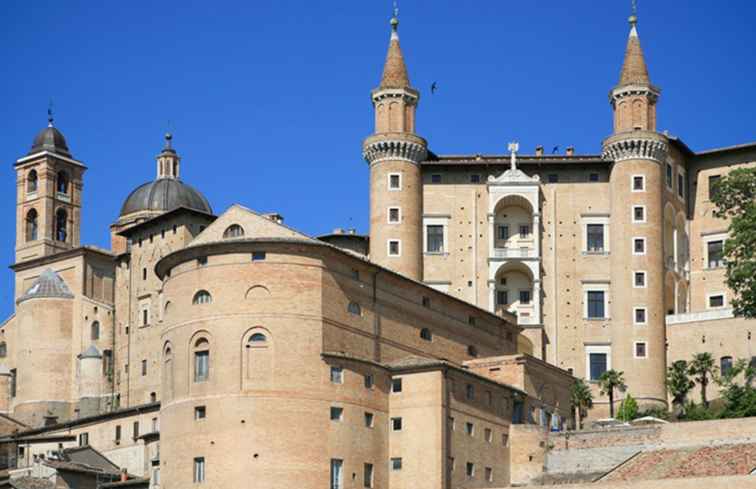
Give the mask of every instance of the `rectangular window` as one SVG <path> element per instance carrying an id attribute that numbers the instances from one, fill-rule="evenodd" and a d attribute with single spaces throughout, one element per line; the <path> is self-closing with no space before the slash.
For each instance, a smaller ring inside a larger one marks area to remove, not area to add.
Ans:
<path id="1" fill-rule="evenodd" d="M 476 318 L 473 316 L 469 316 L 468 319 L 468 324 L 472 326 L 475 326 L 476 324 Z"/>
<path id="2" fill-rule="evenodd" d="M 422 303 L 423 307 L 429 308 L 431 305 L 431 301 L 429 297 L 425 296 L 423 297 L 422 298 Z"/>
<path id="3" fill-rule="evenodd" d="M 399 240 L 389 240 L 388 243 L 388 255 L 391 256 L 400 256 L 400 244 Z"/>
<path id="4" fill-rule="evenodd" d="M 719 295 L 715 295 L 709 296 L 709 308 L 717 308 L 724 307 L 724 295 L 720 294 Z"/>
<path id="5" fill-rule="evenodd" d="M 400 417 L 394 417 L 396 418 L 391 418 L 391 423 L 392 431 L 401 431 L 402 429 L 402 418 Z"/>
<path id="6" fill-rule="evenodd" d="M 587 291 L 587 303 L 588 307 L 587 310 L 589 319 L 601 319 L 605 318 L 605 291 Z"/>
<path id="7" fill-rule="evenodd" d="M 448 419 L 449 423 L 449 429 L 455 432 L 456 426 L 455 418 L 450 416 Z"/>
<path id="8" fill-rule="evenodd" d="M 391 223 L 400 223 L 401 219 L 400 214 L 400 208 L 396 207 L 391 207 L 387 210 L 389 210 L 388 217 L 388 222 Z"/>
<path id="9" fill-rule="evenodd" d="M 486 467 L 485 470 L 485 478 L 487 482 L 493 482 L 493 469 L 489 467 Z"/>
<path id="10" fill-rule="evenodd" d="M 635 342 L 634 355 L 635 358 L 646 358 L 647 356 L 647 344 L 644 342 Z"/>
<path id="11" fill-rule="evenodd" d="M 474 174 L 470 175 L 470 183 L 480 183 L 481 177 L 479 174 Z"/>
<path id="12" fill-rule="evenodd" d="M 525 305 L 526 305 L 530 304 L 531 300 L 531 291 L 529 290 L 520 290 L 519 293 L 519 300 L 520 304 Z"/>
<path id="13" fill-rule="evenodd" d="M 645 325 L 647 321 L 646 314 L 647 316 L 647 310 L 643 307 L 635 307 L 634 310 L 634 325 Z"/>
<path id="14" fill-rule="evenodd" d="M 147 374 L 147 360 L 142 360 L 141 367 L 141 374 L 142 376 L 146 376 Z"/>
<path id="15" fill-rule="evenodd" d="M 119 425 L 115 426 L 115 439 L 116 443 L 120 442 L 121 438 L 121 427 L 122 426 Z"/>
<path id="16" fill-rule="evenodd" d="M 468 462 L 466 464 L 466 476 L 469 478 L 473 478 L 475 473 L 475 468 L 474 463 Z"/>
<path id="17" fill-rule="evenodd" d="M 474 386 L 471 384 L 467 384 L 466 387 L 466 398 L 469 400 L 474 400 L 475 396 L 474 390 Z"/>
<path id="18" fill-rule="evenodd" d="M 600 253 L 604 251 L 604 224 L 587 224 L 586 228 L 587 238 L 587 251 L 593 253 Z"/>
<path id="19" fill-rule="evenodd" d="M 136 439 L 139 437 L 139 422 L 137 421 L 133 423 L 133 438 Z"/>
<path id="20" fill-rule="evenodd" d="M 343 416 L 343 408 L 339 407 L 335 407 L 333 405 L 330 409 L 330 419 L 333 421 L 341 421 Z"/>
<path id="21" fill-rule="evenodd" d="M 401 188 L 401 175 L 397 173 L 391 173 L 393 174 L 389 174 L 389 190 L 400 190 Z"/>
<path id="22" fill-rule="evenodd" d="M 524 401 L 515 399 L 513 402 L 512 419 L 512 424 L 522 424 L 524 420 Z"/>
<path id="23" fill-rule="evenodd" d="M 372 374 L 366 374 L 364 377 L 364 385 L 366 389 L 372 389 L 374 385 L 374 378 Z"/>
<path id="24" fill-rule="evenodd" d="M 497 304 L 501 306 L 507 305 L 509 304 L 508 297 L 508 291 L 504 290 L 500 290 L 498 291 L 497 292 Z"/>
<path id="25" fill-rule="evenodd" d="M 158 432 L 159 430 L 159 423 L 158 418 L 152 418 L 151 423 L 151 429 L 153 433 Z"/>
<path id="26" fill-rule="evenodd" d="M 492 443 L 493 437 L 492 431 L 490 428 L 486 428 L 484 431 L 485 442 Z"/>
<path id="27" fill-rule="evenodd" d="M 645 222 L 645 207 L 643 206 L 634 206 L 633 209 L 633 222 L 637 223 L 641 223 Z"/>
<path id="28" fill-rule="evenodd" d="M 707 254 L 708 268 L 716 268 L 724 266 L 724 240 L 717 240 L 715 241 L 709 241 L 707 244 Z"/>
<path id="29" fill-rule="evenodd" d="M 427 241 L 427 252 L 432 253 L 440 253 L 444 252 L 444 225 L 426 225 Z"/>
<path id="30" fill-rule="evenodd" d="M 89 445 L 88 438 L 88 433 L 84 432 L 86 433 L 80 433 L 79 436 L 79 446 L 87 446 Z"/>
<path id="31" fill-rule="evenodd" d="M 339 459 L 331 459 L 331 482 L 330 489 L 343 489 L 343 460 Z"/>
<path id="32" fill-rule="evenodd" d="M 529 224 L 524 224 L 526 225 L 520 225 L 519 228 L 519 235 L 520 239 L 525 239 L 529 237 L 531 233 L 530 229 L 531 229 Z"/>
<path id="33" fill-rule="evenodd" d="M 474 436 L 474 424 L 470 422 L 466 422 L 465 425 L 465 433 L 469 436 Z"/>
<path id="34" fill-rule="evenodd" d="M 501 240 L 508 240 L 509 238 L 509 226 L 507 225 L 499 225 L 498 228 L 498 239 Z"/>
<path id="35" fill-rule="evenodd" d="M 208 380 L 209 374 L 209 351 L 199 351 L 194 353 L 194 361 L 195 373 L 194 382 L 204 382 Z"/>
<path id="36" fill-rule="evenodd" d="M 252 253 L 251 257 L 252 261 L 264 261 L 266 258 L 266 252 L 264 251 L 256 251 Z"/>
<path id="37" fill-rule="evenodd" d="M 645 288 L 646 286 L 646 272 L 644 271 L 636 271 L 635 273 L 634 271 L 633 286 L 636 288 Z"/>
<path id="38" fill-rule="evenodd" d="M 645 177 L 642 175 L 634 175 L 632 178 L 632 191 L 635 192 L 640 192 L 645 190 Z"/>
<path id="39" fill-rule="evenodd" d="M 721 175 L 713 175 L 708 177 L 708 188 L 709 200 L 711 200 L 715 197 L 718 190 L 718 186 L 721 180 Z"/>
<path id="40" fill-rule="evenodd" d="M 402 378 L 394 378 L 396 379 L 392 379 L 391 390 L 392 393 L 401 393 L 402 391 Z"/>
<path id="41" fill-rule="evenodd" d="M 436 184 L 440 184 L 442 180 L 442 176 L 439 174 L 432 174 L 431 177 L 431 183 Z"/>
<path id="42" fill-rule="evenodd" d="M 549 174 L 547 178 L 549 184 L 550 183 L 556 183 L 560 180 L 559 179 L 557 174 Z"/>
<path id="43" fill-rule="evenodd" d="M 672 189 L 673 185 L 673 169 L 671 164 L 667 163 L 666 166 L 666 184 L 668 188 Z"/>
<path id="44" fill-rule="evenodd" d="M 194 483 L 203 483 L 205 480 L 205 461 L 204 457 L 195 457 L 194 460 L 194 472 L 193 477 Z"/>
<path id="45" fill-rule="evenodd" d="M 589 353 L 590 371 L 590 380 L 596 381 L 600 378 L 603 373 L 607 371 L 607 353 Z"/>
<path id="46" fill-rule="evenodd" d="M 642 238 L 634 238 L 633 241 L 633 254 L 636 255 L 645 255 L 646 243 L 646 242 L 645 238 L 640 237 Z"/>
<path id="47" fill-rule="evenodd" d="M 363 486 L 366 488 L 373 488 L 373 478 L 374 480 L 373 471 L 373 464 L 368 463 L 364 463 L 363 480 Z"/>
<path id="48" fill-rule="evenodd" d="M 401 470 L 402 468 L 402 459 L 401 457 L 397 457 L 395 458 L 391 458 L 390 460 L 391 470 L 396 471 Z"/>
<path id="49" fill-rule="evenodd" d="M 343 368 L 341 367 L 332 366 L 330 370 L 330 379 L 332 383 L 337 384 L 343 384 Z"/>
<path id="50" fill-rule="evenodd" d="M 684 198 L 684 183 L 685 179 L 684 178 L 684 174 L 678 172 L 677 177 L 677 193 L 680 198 Z"/>
<path id="51" fill-rule="evenodd" d="M 205 419 L 206 417 L 206 406 L 196 406 L 194 410 L 194 419 L 197 420 Z"/>
<path id="52" fill-rule="evenodd" d="M 374 414 L 370 412 L 366 412 L 365 411 L 364 416 L 365 427 L 369 428 L 373 428 L 374 424 Z"/>

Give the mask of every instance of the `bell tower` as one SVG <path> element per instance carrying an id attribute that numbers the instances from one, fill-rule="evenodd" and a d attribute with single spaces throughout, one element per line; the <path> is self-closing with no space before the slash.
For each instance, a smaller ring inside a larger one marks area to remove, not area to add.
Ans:
<path id="1" fill-rule="evenodd" d="M 17 187 L 16 263 L 78 247 L 80 243 L 81 197 L 83 185 L 83 175 L 87 168 L 83 163 L 74 159 L 70 152 L 63 134 L 54 126 L 52 114 L 49 111 L 48 126 L 38 133 L 28 154 L 18 160 L 14 166 L 16 171 Z"/>
<path id="2" fill-rule="evenodd" d="M 375 115 L 375 132 L 363 142 L 363 155 L 370 167 L 370 260 L 415 280 L 422 280 L 422 178 L 420 164 L 427 156 L 427 142 L 415 134 L 415 115 L 420 93 L 410 86 L 409 77 L 399 42 L 397 10 L 391 22 L 391 33 L 388 51 L 380 84 L 371 94 Z"/>

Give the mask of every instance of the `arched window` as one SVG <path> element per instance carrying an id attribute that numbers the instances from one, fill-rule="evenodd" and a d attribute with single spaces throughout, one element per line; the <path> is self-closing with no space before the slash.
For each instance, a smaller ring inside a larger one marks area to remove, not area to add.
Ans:
<path id="1" fill-rule="evenodd" d="M 249 347 L 250 346 L 258 346 L 259 344 L 267 342 L 267 337 L 262 333 L 254 333 L 250 338 L 248 342 Z"/>
<path id="2" fill-rule="evenodd" d="M 721 375 L 726 375 L 733 367 L 733 358 L 730 356 L 725 356 L 720 358 L 720 367 Z"/>
<path id="3" fill-rule="evenodd" d="M 56 189 L 58 193 L 64 194 L 68 194 L 68 190 L 69 182 L 67 173 L 64 171 L 60 171 L 57 175 Z"/>
<path id="4" fill-rule="evenodd" d="M 256 327 L 245 336 L 246 340 L 244 346 L 242 372 L 243 389 L 256 389 L 271 387 L 273 365 L 273 348 L 272 339 L 270 333 L 266 331 L 261 331 L 260 327 Z"/>
<path id="5" fill-rule="evenodd" d="M 199 338 L 195 343 L 193 348 L 194 356 L 194 383 L 206 382 L 209 378 L 210 360 L 210 346 L 209 341 L 205 338 Z"/>
<path id="6" fill-rule="evenodd" d="M 7 355 L 7 344 L 4 342 L 0 342 L 0 358 L 5 358 Z"/>
<path id="7" fill-rule="evenodd" d="M 100 324 L 98 321 L 94 321 L 91 325 L 91 340 L 95 341 L 99 339 L 100 337 Z"/>
<path id="8" fill-rule="evenodd" d="M 476 357 L 478 356 L 478 352 L 477 348 L 473 345 L 469 345 L 468 348 L 468 354 L 472 357 Z"/>
<path id="9" fill-rule="evenodd" d="M 37 191 L 38 185 L 38 176 L 36 170 L 32 169 L 28 174 L 27 179 L 27 193 L 33 193 Z"/>
<path id="10" fill-rule="evenodd" d="M 205 290 L 199 290 L 194 296 L 193 300 L 193 304 L 197 305 L 200 304 L 207 304 L 212 303 L 212 298 L 210 293 Z"/>
<path id="11" fill-rule="evenodd" d="M 350 302 L 348 305 L 347 310 L 350 313 L 359 316 L 361 315 L 361 307 L 358 303 L 354 302 Z"/>
<path id="12" fill-rule="evenodd" d="M 67 242 L 67 213 L 65 209 L 59 209 L 56 213 L 55 237 L 57 241 Z"/>
<path id="13" fill-rule="evenodd" d="M 242 237 L 244 236 L 244 231 L 242 227 L 237 224 L 233 224 L 226 229 L 223 234 L 223 238 L 226 239 Z"/>
<path id="14" fill-rule="evenodd" d="M 26 219 L 26 242 L 38 240 L 38 215 L 36 209 L 30 209 L 27 214 Z"/>
<path id="15" fill-rule="evenodd" d="M 427 341 L 432 341 L 432 335 L 431 331 L 427 328 L 422 328 L 420 332 L 420 338 Z"/>

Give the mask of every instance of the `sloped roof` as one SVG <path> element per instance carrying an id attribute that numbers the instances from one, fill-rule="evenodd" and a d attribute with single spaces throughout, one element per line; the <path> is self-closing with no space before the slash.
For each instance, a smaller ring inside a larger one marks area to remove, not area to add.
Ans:
<path id="1" fill-rule="evenodd" d="M 29 299 L 40 298 L 51 298 L 72 299 L 74 296 L 65 282 L 54 270 L 48 268 L 33 282 L 31 286 L 16 302 L 18 304 Z"/>
<path id="2" fill-rule="evenodd" d="M 380 88 L 410 88 L 410 83 L 408 73 L 400 46 L 398 32 L 398 20 L 395 16 L 391 21 L 392 29 L 391 37 L 380 84 Z"/>
<path id="3" fill-rule="evenodd" d="M 81 359 L 88 358 L 102 358 L 102 354 L 100 352 L 93 343 L 89 348 L 79 355 L 80 360 Z"/>
<path id="4" fill-rule="evenodd" d="M 626 47 L 624 62 L 621 70 L 619 86 L 630 85 L 650 85 L 650 80 L 647 67 L 641 46 L 640 41 L 635 23 L 632 24 Z"/>

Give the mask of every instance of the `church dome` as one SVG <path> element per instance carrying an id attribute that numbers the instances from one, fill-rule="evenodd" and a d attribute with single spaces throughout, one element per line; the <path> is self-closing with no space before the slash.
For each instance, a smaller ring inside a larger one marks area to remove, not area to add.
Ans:
<path id="1" fill-rule="evenodd" d="M 154 181 L 143 184 L 130 193 L 123 205 L 120 212 L 120 216 L 143 211 L 153 211 L 166 212 L 181 207 L 185 207 L 207 213 L 212 215 L 212 210 L 208 201 L 199 191 L 175 178 L 160 178 Z"/>
<path id="2" fill-rule="evenodd" d="M 32 147 L 28 154 L 30 155 L 44 151 L 48 151 L 65 156 L 71 157 L 71 155 L 64 136 L 59 130 L 51 125 L 40 131 L 34 139 Z"/>

